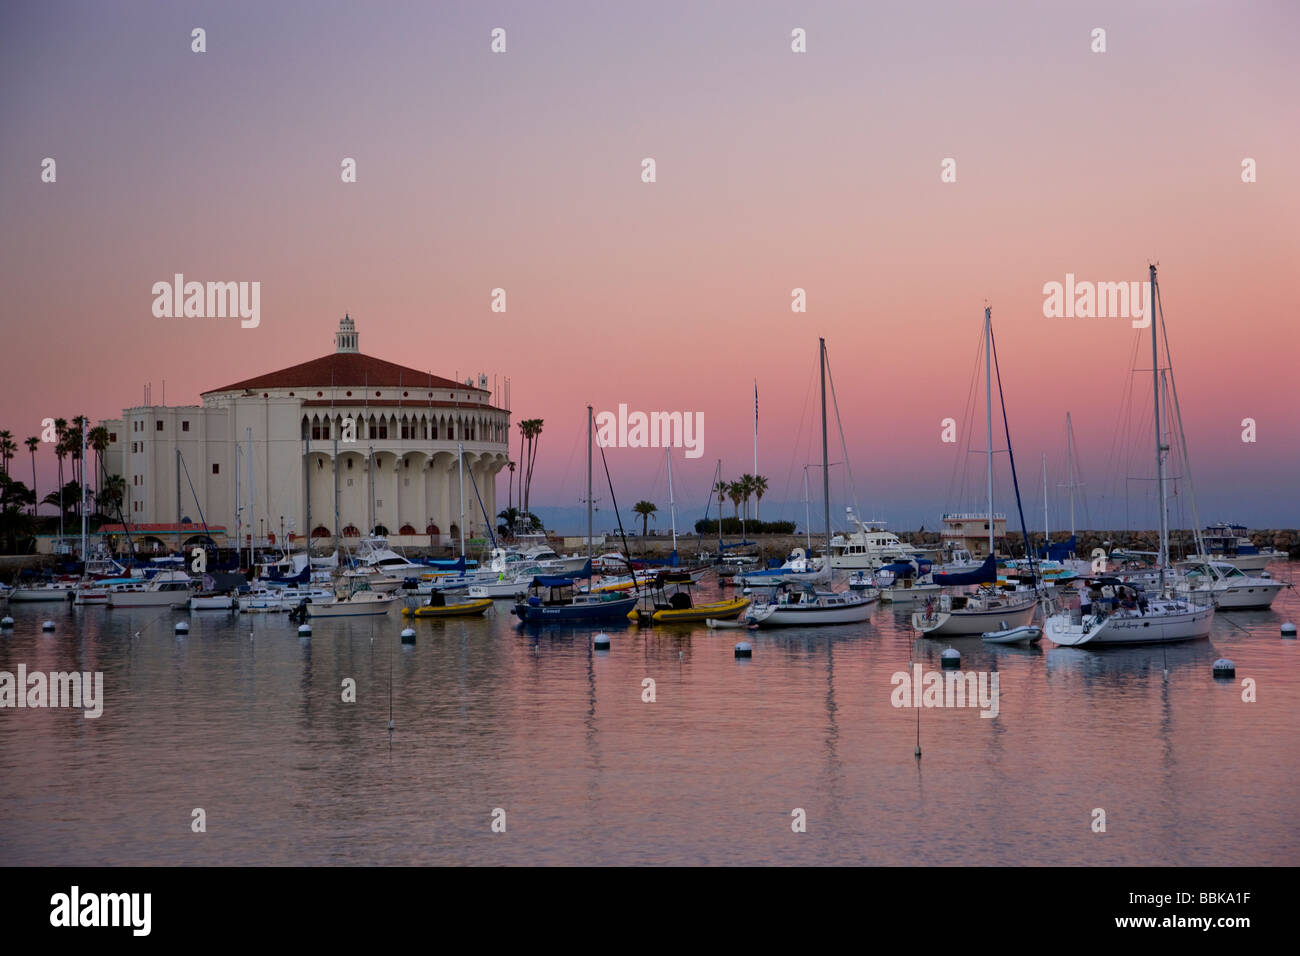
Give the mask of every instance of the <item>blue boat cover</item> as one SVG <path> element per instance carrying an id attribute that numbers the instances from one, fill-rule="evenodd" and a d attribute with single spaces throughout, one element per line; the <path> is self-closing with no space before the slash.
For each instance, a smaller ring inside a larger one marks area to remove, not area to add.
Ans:
<path id="1" fill-rule="evenodd" d="M 1070 555 L 1077 552 L 1077 537 L 1073 535 L 1065 542 L 1052 543 L 1046 548 L 1038 548 L 1038 558 L 1060 562 L 1068 559 Z"/>
<path id="2" fill-rule="evenodd" d="M 959 572 L 944 574 L 936 572 L 933 576 L 933 582 L 941 586 L 959 586 L 988 583 L 994 583 L 997 579 L 997 570 L 996 559 L 994 555 L 989 555 L 978 569 L 967 572 Z"/>
<path id="3" fill-rule="evenodd" d="M 532 587 L 571 587 L 574 583 L 573 579 L 568 577 L 538 576 L 534 576 L 532 583 Z"/>

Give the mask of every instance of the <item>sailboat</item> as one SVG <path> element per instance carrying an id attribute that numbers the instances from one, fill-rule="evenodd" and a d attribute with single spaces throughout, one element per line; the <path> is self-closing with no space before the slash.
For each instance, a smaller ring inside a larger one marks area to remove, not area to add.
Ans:
<path id="1" fill-rule="evenodd" d="M 1161 401 L 1159 347 L 1159 328 L 1163 323 L 1155 265 L 1149 266 L 1153 308 L 1152 322 L 1153 388 L 1160 540 L 1158 558 L 1158 585 L 1155 598 L 1148 598 L 1139 584 L 1124 584 L 1113 578 L 1100 578 L 1091 582 L 1094 598 L 1089 605 L 1089 613 L 1084 613 L 1083 608 L 1059 611 L 1048 616 L 1044 628 L 1048 637 L 1057 644 L 1069 646 L 1087 646 L 1173 642 L 1208 637 L 1215 609 L 1212 600 L 1203 603 L 1192 600 L 1193 592 L 1179 596 L 1167 578 L 1169 547 L 1168 507 L 1165 480 L 1165 459 L 1170 446 L 1164 443 L 1161 428 Z M 1167 331 L 1164 345 L 1168 356 Z"/>
<path id="2" fill-rule="evenodd" d="M 939 594 L 937 602 L 934 595 L 928 596 L 923 609 L 913 612 L 912 625 L 915 630 L 932 635 L 957 636 L 982 634 L 997 627 L 1004 631 L 1028 625 L 1034 616 L 1037 603 L 1037 591 L 1033 589 L 994 590 L 998 575 L 994 544 L 992 412 L 991 391 L 994 356 L 991 323 L 991 307 L 985 307 L 986 395 L 989 553 L 982 565 L 972 570 L 932 574 L 932 581 L 941 587 L 985 586 L 978 592 L 962 594 Z M 1005 404 L 1003 400 L 1003 412 L 1005 424 Z M 1001 383 L 999 374 L 999 390 L 1001 398 Z"/>
<path id="3" fill-rule="evenodd" d="M 879 602 L 880 592 L 875 588 L 839 592 L 820 590 L 811 582 L 787 583 L 769 598 L 756 600 L 745 613 L 743 620 L 761 627 L 780 626 L 807 626 L 862 622 L 867 620 Z M 832 573 L 829 560 L 832 534 L 830 516 L 826 402 L 826 347 L 824 338 L 819 340 L 821 387 L 821 414 L 823 461 L 826 556 L 818 572 L 829 584 Z"/>
<path id="4" fill-rule="evenodd" d="M 635 594 L 629 596 L 613 590 L 584 592 L 577 591 L 573 577 L 546 576 L 538 575 L 533 578 L 527 593 L 516 603 L 513 612 L 523 624 L 553 624 L 572 625 L 609 622 L 625 619 L 638 600 Z M 592 541 L 592 485 L 593 409 L 588 405 L 588 474 L 587 478 L 588 542 L 587 568 L 590 568 Z"/>

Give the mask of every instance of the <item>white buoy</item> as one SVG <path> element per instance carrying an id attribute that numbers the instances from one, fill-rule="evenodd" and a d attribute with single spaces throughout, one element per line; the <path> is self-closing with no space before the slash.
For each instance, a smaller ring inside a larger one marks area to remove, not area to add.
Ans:
<path id="1" fill-rule="evenodd" d="M 416 633 L 414 629 L 410 628 L 405 628 L 401 633 L 401 639 L 403 644 L 414 644 L 415 642 Z"/>
<path id="2" fill-rule="evenodd" d="M 595 649 L 600 650 L 609 650 L 610 646 L 610 638 L 608 634 L 601 632 L 593 636 L 593 644 Z"/>
<path id="3" fill-rule="evenodd" d="M 946 669 L 959 668 L 961 663 L 961 654 L 955 649 L 950 647 L 944 650 L 941 654 L 941 667 Z"/>
<path id="4" fill-rule="evenodd" d="M 42 625 L 42 631 L 53 631 L 55 628 L 55 622 L 51 620 L 45 620 Z"/>
<path id="5" fill-rule="evenodd" d="M 1229 678 L 1235 676 L 1235 666 L 1232 660 L 1225 658 L 1220 658 L 1215 661 L 1213 665 L 1213 675 L 1217 678 Z"/>
<path id="6" fill-rule="evenodd" d="M 1292 622 L 1286 622 L 1281 625 L 1281 636 L 1284 638 L 1295 639 L 1297 636 L 1297 625 Z"/>
<path id="7" fill-rule="evenodd" d="M 175 633 L 180 634 L 188 633 L 189 629 L 189 624 L 183 620 L 175 624 L 174 629 Z"/>
<path id="8" fill-rule="evenodd" d="M 0 620 L 0 628 L 7 629 L 14 627 L 14 618 L 6 616 Z"/>
<path id="9" fill-rule="evenodd" d="M 388 731 L 392 732 L 395 727 L 394 719 L 389 719 L 387 727 Z"/>
<path id="10" fill-rule="evenodd" d="M 300 636 L 310 636 L 312 633 L 312 627 L 308 624 L 304 623 L 299 626 L 297 632 Z"/>
<path id="11" fill-rule="evenodd" d="M 741 641 L 735 645 L 734 656 L 737 658 L 752 658 L 752 647 L 749 642 Z"/>
<path id="12" fill-rule="evenodd" d="M 752 593 L 750 587 L 747 586 L 742 589 L 742 594 L 746 596 L 750 595 Z"/>

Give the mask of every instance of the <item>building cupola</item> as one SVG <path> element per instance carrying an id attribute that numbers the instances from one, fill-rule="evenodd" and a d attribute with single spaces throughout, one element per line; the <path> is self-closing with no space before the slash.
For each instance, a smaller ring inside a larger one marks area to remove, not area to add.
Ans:
<path id="1" fill-rule="evenodd" d="M 347 314 L 340 322 L 339 329 L 336 335 L 336 353 L 359 353 L 359 338 L 353 321 Z"/>

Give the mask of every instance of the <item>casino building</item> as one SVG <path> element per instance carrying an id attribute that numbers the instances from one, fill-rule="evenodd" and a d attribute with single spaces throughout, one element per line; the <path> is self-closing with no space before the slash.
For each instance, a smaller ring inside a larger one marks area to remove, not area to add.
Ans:
<path id="1" fill-rule="evenodd" d="M 203 524 L 228 530 L 214 536 L 218 544 L 266 546 L 310 536 L 331 539 L 317 544 L 318 551 L 380 529 L 396 546 L 446 545 L 458 540 L 462 489 L 467 539 L 485 535 L 484 511 L 496 523 L 496 476 L 509 460 L 510 412 L 493 404 L 486 374 L 463 384 L 360 353 L 356 324 L 346 315 L 339 324 L 333 354 L 203 392 L 198 406 L 143 406 L 125 409 L 122 418 L 102 422 L 111 435 L 104 468 L 125 478 L 124 518 L 132 526 L 183 527 L 188 520 L 201 535 Z M 158 538 L 169 547 L 186 542 L 159 529 Z M 464 487 L 459 486 L 458 447 L 463 448 Z"/>

